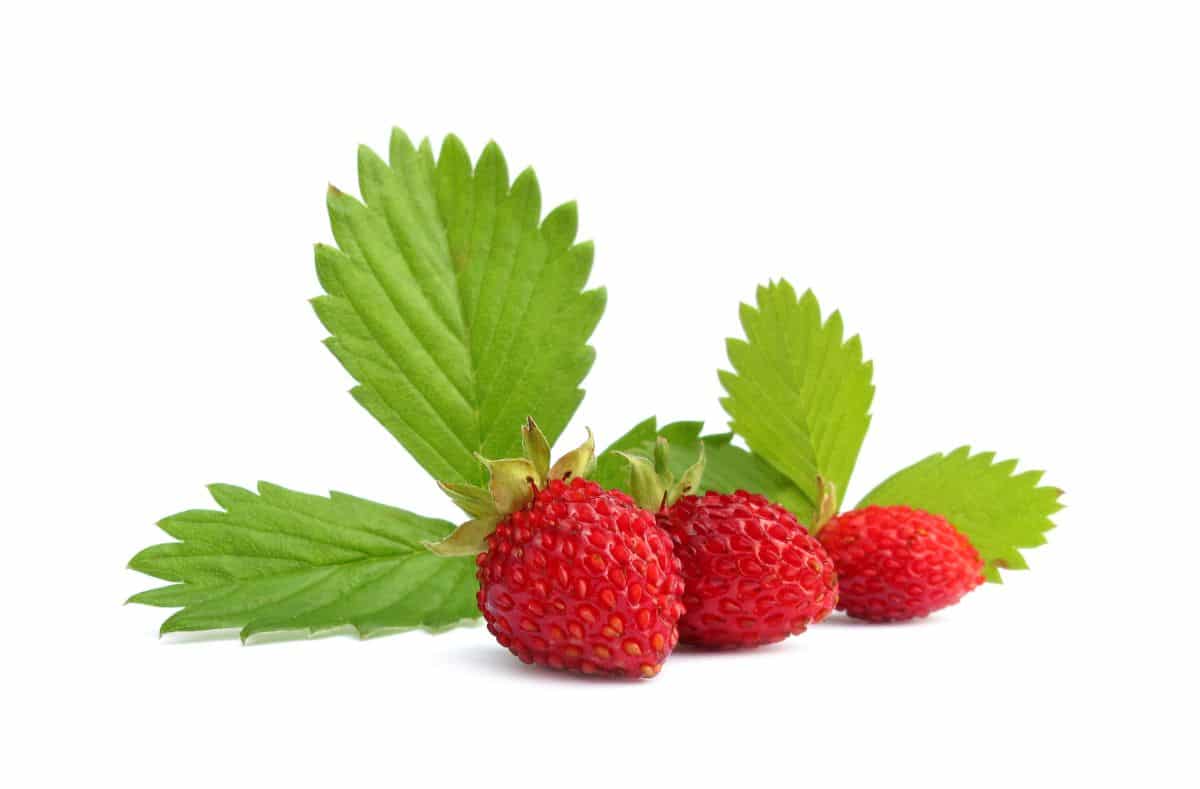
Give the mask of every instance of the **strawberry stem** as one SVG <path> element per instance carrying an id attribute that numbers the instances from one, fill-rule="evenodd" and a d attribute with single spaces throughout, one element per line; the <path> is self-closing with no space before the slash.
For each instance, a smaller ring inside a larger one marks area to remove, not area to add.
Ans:
<path id="1" fill-rule="evenodd" d="M 836 515 L 838 507 L 836 485 L 818 474 L 816 481 L 819 495 L 819 500 L 811 533 L 815 535 Z"/>

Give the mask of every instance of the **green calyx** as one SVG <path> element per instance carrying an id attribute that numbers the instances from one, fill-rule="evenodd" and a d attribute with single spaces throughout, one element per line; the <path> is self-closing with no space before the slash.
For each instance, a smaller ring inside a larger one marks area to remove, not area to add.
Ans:
<path id="1" fill-rule="evenodd" d="M 586 477 L 596 465 L 594 438 L 589 428 L 587 440 L 579 447 L 567 453 L 551 466 L 549 442 L 530 416 L 522 428 L 522 441 L 525 457 L 496 460 L 489 460 L 477 454 L 477 459 L 489 470 L 488 488 L 466 484 L 438 482 L 439 486 L 470 518 L 443 540 L 424 543 L 430 552 L 445 557 L 474 555 L 486 550 L 487 538 L 504 518 L 528 505 L 539 490 L 543 489 L 553 480 L 569 480 L 575 477 Z"/>
<path id="2" fill-rule="evenodd" d="M 682 497 L 699 489 L 705 465 L 705 450 L 701 442 L 698 460 L 676 480 L 668 469 L 669 447 L 667 440 L 660 436 L 655 443 L 652 460 L 640 455 L 621 452 L 616 453 L 630 463 L 631 471 L 630 487 L 635 502 L 641 508 L 656 512 L 672 505 Z"/>

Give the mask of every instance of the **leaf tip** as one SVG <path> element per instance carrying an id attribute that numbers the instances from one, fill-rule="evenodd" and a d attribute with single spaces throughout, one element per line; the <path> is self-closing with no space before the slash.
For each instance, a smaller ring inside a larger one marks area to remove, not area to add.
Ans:
<path id="1" fill-rule="evenodd" d="M 526 166 L 518 175 L 514 180 L 513 189 L 515 192 L 518 184 L 527 185 L 527 187 L 535 190 L 539 188 L 539 180 L 533 166 Z"/>
<path id="2" fill-rule="evenodd" d="M 466 149 L 464 144 L 460 138 L 454 133 L 449 133 L 443 139 L 440 147 L 438 159 L 441 165 L 443 159 L 451 160 L 466 158 Z"/>

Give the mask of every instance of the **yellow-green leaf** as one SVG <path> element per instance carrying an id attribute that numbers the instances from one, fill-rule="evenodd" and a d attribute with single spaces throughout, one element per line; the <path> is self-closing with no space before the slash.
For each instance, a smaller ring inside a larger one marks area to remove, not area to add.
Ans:
<path id="1" fill-rule="evenodd" d="M 746 339 L 728 339 L 726 348 L 734 372 L 722 371 L 718 375 L 728 395 L 721 402 L 731 418 L 730 428 L 744 439 L 751 450 L 785 475 L 803 493 L 811 510 L 819 498 L 815 482 L 818 475 L 835 483 L 839 496 L 845 492 L 870 421 L 869 411 L 874 392 L 871 362 L 864 362 L 859 337 L 845 338 L 841 315 L 836 311 L 823 321 L 817 300 L 810 290 L 798 299 L 792 287 L 783 280 L 757 289 L 757 307 L 742 304 L 740 316 Z"/>
<path id="2" fill-rule="evenodd" d="M 1038 486 L 1044 472 L 1030 470 L 1016 475 L 1017 460 L 996 462 L 994 453 L 970 454 L 970 448 L 965 446 L 946 454 L 934 454 L 900 471 L 882 483 L 864 498 L 858 507 L 904 505 L 941 515 L 967 536 L 984 558 L 987 580 L 1001 582 L 999 569 L 1028 569 L 1019 549 L 1039 546 L 1045 542 L 1044 533 L 1055 526 L 1049 517 L 1061 509 L 1059 488 Z"/>

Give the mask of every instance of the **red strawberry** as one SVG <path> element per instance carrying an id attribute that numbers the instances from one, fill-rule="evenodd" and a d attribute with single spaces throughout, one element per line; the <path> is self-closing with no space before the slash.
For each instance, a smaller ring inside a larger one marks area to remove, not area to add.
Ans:
<path id="1" fill-rule="evenodd" d="M 702 496 L 685 496 L 657 514 L 659 523 L 671 536 L 683 569 L 685 613 L 679 623 L 681 639 L 687 643 L 716 648 L 748 647 L 771 643 L 804 632 L 808 624 L 821 621 L 831 612 L 839 594 L 833 561 L 790 512 L 758 495 L 739 490 L 732 494 L 707 493 Z"/>
<path id="2" fill-rule="evenodd" d="M 654 677 L 679 640 L 677 623 L 682 610 L 683 583 L 668 535 L 623 492 L 606 490 L 582 477 L 595 461 L 592 439 L 548 469 L 549 450 L 532 419 L 525 428 L 528 459 L 490 462 L 491 492 L 459 485 L 442 486 L 474 518 L 444 541 L 430 546 L 434 552 L 447 556 L 477 552 L 478 604 L 492 635 L 522 661 L 586 673 L 639 677 Z"/>
<path id="3" fill-rule="evenodd" d="M 683 494 L 699 484 L 704 456 L 675 484 L 666 470 L 666 443 L 661 438 L 656 448 L 656 463 L 634 456 L 626 456 L 634 467 L 632 483 L 636 501 L 656 511 L 658 522 L 672 537 L 685 581 L 684 605 L 687 610 L 678 623 L 683 642 L 710 648 L 750 647 L 775 642 L 804 631 L 809 624 L 823 620 L 832 610 L 839 594 L 834 566 L 826 552 L 790 512 L 758 495 L 740 491 L 731 494 L 707 493 L 701 496 Z"/>
<path id="4" fill-rule="evenodd" d="M 818 537 L 835 563 L 839 574 L 841 592 L 838 607 L 850 616 L 874 622 L 896 622 L 921 617 L 954 603 L 984 581 L 982 558 L 966 537 L 941 516 L 903 506 L 871 507 L 838 515 L 818 531 Z"/>
<path id="5" fill-rule="evenodd" d="M 577 478 L 568 483 L 555 479 L 524 508 L 505 518 L 488 538 L 488 550 L 478 556 L 479 607 L 496 639 L 524 661 L 590 673 L 612 673 L 632 677 L 656 675 L 678 640 L 677 624 L 683 587 L 669 537 L 656 525 L 652 515 L 634 506 L 631 498 L 618 491 L 605 491 L 596 483 Z"/>

